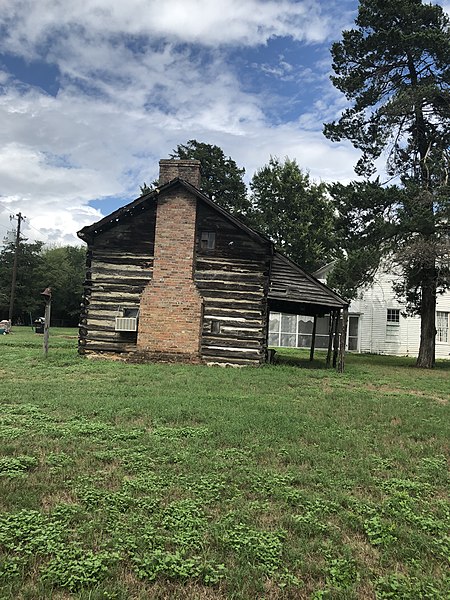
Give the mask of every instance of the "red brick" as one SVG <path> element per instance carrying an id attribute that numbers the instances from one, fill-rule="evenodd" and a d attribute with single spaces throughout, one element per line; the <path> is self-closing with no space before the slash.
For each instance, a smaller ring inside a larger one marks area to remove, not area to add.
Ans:
<path id="1" fill-rule="evenodd" d="M 193 280 L 195 248 L 196 198 L 180 186 L 179 190 L 158 198 L 155 238 L 153 277 L 142 294 L 138 338 L 138 350 L 147 354 L 159 354 L 163 356 L 180 355 L 184 359 L 195 360 L 200 358 L 200 347 L 202 300 Z"/>

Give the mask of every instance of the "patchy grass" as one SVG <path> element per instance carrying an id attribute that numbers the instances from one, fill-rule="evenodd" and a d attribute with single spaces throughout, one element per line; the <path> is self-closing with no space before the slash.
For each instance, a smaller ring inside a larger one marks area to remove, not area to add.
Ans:
<path id="1" fill-rule="evenodd" d="M 448 465 L 450 362 L 440 362 L 433 372 L 414 369 L 412 359 L 377 356 L 349 356 L 343 376 L 324 369 L 322 359 L 311 364 L 303 352 L 281 350 L 278 364 L 257 369 L 228 369 L 175 365 L 139 365 L 78 358 L 76 351 L 76 331 L 52 329 L 48 358 L 42 355 L 42 338 L 28 329 L 16 328 L 10 336 L 0 336 L 0 598 L 23 599 L 143 599 L 147 598 L 216 599 L 449 599 L 450 518 Z"/>

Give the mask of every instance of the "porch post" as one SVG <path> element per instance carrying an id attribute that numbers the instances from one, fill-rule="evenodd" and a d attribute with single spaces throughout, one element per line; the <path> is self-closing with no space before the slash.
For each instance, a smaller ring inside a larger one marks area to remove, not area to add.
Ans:
<path id="1" fill-rule="evenodd" d="M 339 348 L 339 330 L 340 314 L 340 310 L 336 310 L 336 316 L 334 325 L 333 346 L 333 368 L 336 368 Z"/>
<path id="2" fill-rule="evenodd" d="M 326 368 L 329 368 L 331 363 L 331 359 L 333 342 L 333 338 L 334 326 L 336 315 L 336 311 L 334 310 L 330 312 L 329 332 L 328 343 L 328 348 L 326 362 Z"/>
<path id="3" fill-rule="evenodd" d="M 341 329 L 341 334 L 339 348 L 339 353 L 338 372 L 340 373 L 344 372 L 345 347 L 346 342 L 346 338 L 348 318 L 348 307 L 346 306 L 343 310 L 343 315 Z"/>
<path id="4" fill-rule="evenodd" d="M 316 337 L 317 319 L 317 315 L 314 315 L 313 327 L 312 334 L 311 346 L 310 353 L 310 361 L 313 361 L 314 356 L 315 344 Z"/>

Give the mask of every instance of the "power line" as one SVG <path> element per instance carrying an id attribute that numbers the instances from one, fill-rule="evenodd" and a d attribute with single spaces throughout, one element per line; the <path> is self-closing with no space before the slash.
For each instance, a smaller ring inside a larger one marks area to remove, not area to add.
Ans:
<path id="1" fill-rule="evenodd" d="M 43 233 L 41 229 L 38 229 L 32 225 L 28 218 L 27 223 L 28 227 L 29 227 L 33 229 L 37 232 L 42 235 L 42 233 Z M 5 210 L 9 212 L 11 209 L 12 208 L 9 208 L 2 203 L 0 201 L 0 206 L 4 208 Z M 8 230 L 6 226 L 0 224 L 0 226 Z"/>
<path id="2" fill-rule="evenodd" d="M 27 226 L 35 231 L 41 236 L 45 236 L 45 229 L 43 232 L 43 228 L 39 229 L 37 228 L 31 224 L 29 219 L 27 219 Z M 0 202 L 0 206 L 2 207 L 9 212 L 11 209 L 4 205 L 4 204 Z M 1 224 L 0 223 L 0 227 L 4 228 L 7 232 L 11 231 L 5 226 Z M 0 246 L 2 245 L 0 241 Z"/>

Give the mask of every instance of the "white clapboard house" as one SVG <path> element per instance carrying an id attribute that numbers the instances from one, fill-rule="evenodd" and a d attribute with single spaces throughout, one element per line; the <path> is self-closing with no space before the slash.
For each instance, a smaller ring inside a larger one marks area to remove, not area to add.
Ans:
<path id="1" fill-rule="evenodd" d="M 347 337 L 347 349 L 354 352 L 414 356 L 418 355 L 420 336 L 420 317 L 403 317 L 404 306 L 396 298 L 392 288 L 396 276 L 385 269 L 379 269 L 372 286 L 360 292 L 358 299 L 351 302 L 349 309 L 349 317 Z M 309 317 L 276 312 L 270 314 L 270 325 L 269 342 L 270 346 L 310 347 L 313 327 L 313 320 Z M 450 358 L 450 291 L 437 297 L 436 328 L 436 358 Z M 315 348 L 327 348 L 328 342 L 329 316 L 318 318 Z M 314 274 L 318 279 L 325 282 L 328 274 L 332 268 L 332 264 L 324 267 Z"/>

